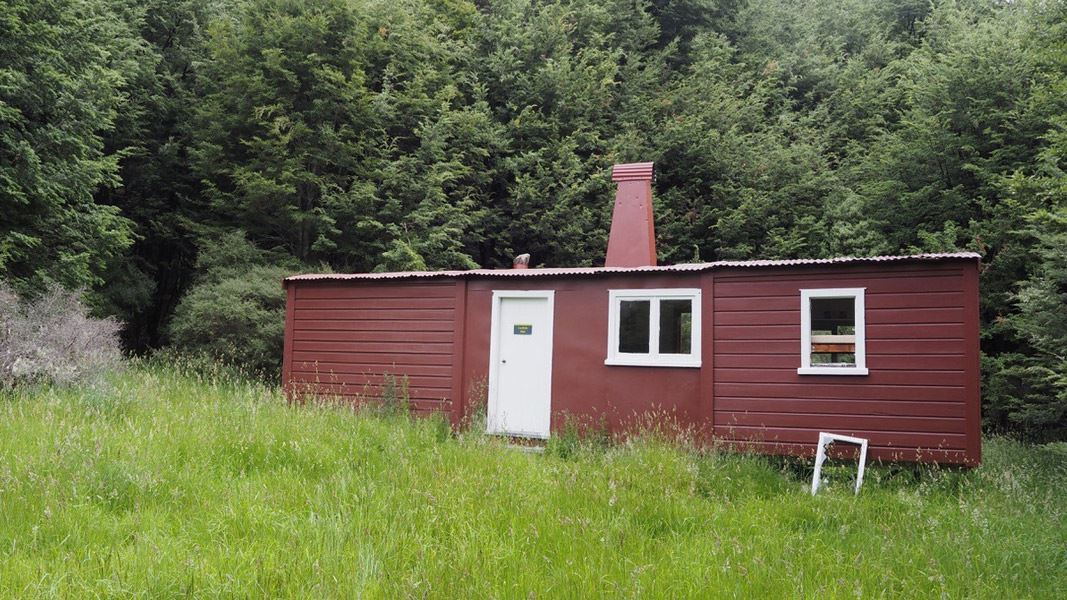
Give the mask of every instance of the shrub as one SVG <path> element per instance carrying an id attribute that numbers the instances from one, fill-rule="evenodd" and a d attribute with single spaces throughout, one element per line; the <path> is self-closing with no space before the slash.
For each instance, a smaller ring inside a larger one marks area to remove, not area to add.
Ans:
<path id="1" fill-rule="evenodd" d="M 42 383 L 69 385 L 79 383 L 94 383 L 109 372 L 117 369 L 123 364 L 118 335 L 120 323 L 112 318 L 100 319 L 92 318 L 86 306 L 81 302 L 79 293 L 65 290 L 58 286 L 49 287 L 36 300 L 21 299 L 6 285 L 0 283 L 0 388 L 9 389 L 21 384 Z"/>
<path id="2" fill-rule="evenodd" d="M 180 353 L 217 359 L 255 374 L 276 374 L 280 366 L 282 354 L 286 299 L 281 280 L 299 267 L 262 251 L 246 240 L 243 232 L 238 231 L 204 244 L 197 262 L 199 274 L 197 281 L 179 303 L 169 327 L 170 341 Z"/>
<path id="3" fill-rule="evenodd" d="M 283 267 L 255 266 L 242 273 L 205 281 L 194 286 L 183 298 L 177 307 L 170 328 L 171 339 L 176 348 L 186 352 L 206 354 L 255 372 L 272 372 L 277 370 L 281 360 L 284 330 L 285 308 L 285 294 L 280 281 L 291 272 Z"/>

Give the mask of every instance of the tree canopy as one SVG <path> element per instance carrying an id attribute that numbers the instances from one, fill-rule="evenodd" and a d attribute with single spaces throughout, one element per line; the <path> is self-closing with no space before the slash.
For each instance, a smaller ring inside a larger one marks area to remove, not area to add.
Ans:
<path id="1" fill-rule="evenodd" d="M 983 254 L 982 299 L 986 426 L 1042 438 L 1067 436 L 1067 368 L 1061 347 L 1067 338 L 1064 237 L 1067 198 L 1067 5 L 1061 0 L 555 0 L 11 0 L 0 9 L 0 276 L 25 292 L 52 282 L 88 289 L 96 310 L 124 319 L 128 347 L 138 351 L 167 344 L 172 316 L 189 289 L 204 285 L 178 315 L 188 323 L 220 293 L 254 290 L 266 299 L 268 286 L 227 283 L 198 256 L 226 241 L 256 250 L 254 274 L 273 277 L 281 267 L 351 271 L 488 267 L 508 264 L 512 255 L 530 251 L 535 265 L 595 265 L 603 261 L 611 208 L 608 169 L 614 162 L 654 160 L 658 244 L 662 262 L 743 258 L 786 258 L 970 249 Z"/>

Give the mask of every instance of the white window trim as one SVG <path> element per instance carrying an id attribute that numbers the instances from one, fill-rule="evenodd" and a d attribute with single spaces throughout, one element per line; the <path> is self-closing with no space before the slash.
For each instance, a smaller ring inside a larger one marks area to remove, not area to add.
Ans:
<path id="1" fill-rule="evenodd" d="M 801 289 L 801 367 L 797 369 L 797 373 L 803 375 L 867 375 L 865 344 L 866 337 L 865 326 L 865 288 L 824 288 L 822 289 Z M 812 298 L 853 298 L 855 303 L 855 367 L 823 367 L 811 365 L 811 319 L 810 308 Z"/>
<path id="2" fill-rule="evenodd" d="M 639 289 L 609 290 L 609 308 L 608 337 L 606 365 L 619 366 L 639 366 L 699 368 L 701 364 L 701 290 L 697 288 L 663 288 L 659 289 Z M 659 331 L 660 300 L 687 299 L 692 301 L 691 342 L 691 353 L 687 355 L 671 354 L 660 354 L 658 349 Z M 618 351 L 620 304 L 622 300 L 650 300 L 650 320 L 649 353 L 623 353 Z"/>

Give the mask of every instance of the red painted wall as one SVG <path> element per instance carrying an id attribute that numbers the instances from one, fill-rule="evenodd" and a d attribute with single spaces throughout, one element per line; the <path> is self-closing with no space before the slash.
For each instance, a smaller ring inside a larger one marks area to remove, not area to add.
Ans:
<path id="1" fill-rule="evenodd" d="M 287 285 L 289 295 L 283 375 L 286 390 L 299 393 L 306 391 L 321 395 L 335 395 L 354 402 L 363 397 L 380 395 L 384 375 L 407 376 L 413 410 L 418 412 L 439 411 L 452 413 L 453 377 L 457 316 L 457 281 L 445 281 L 377 283 L 322 281 Z"/>
<path id="2" fill-rule="evenodd" d="M 750 443 L 753 448 L 772 453 L 810 453 L 819 430 L 869 438 L 874 458 L 905 460 L 925 459 L 959 463 L 979 460 L 977 278 L 977 261 L 958 261 L 932 264 L 853 266 L 829 268 L 735 269 L 715 272 L 714 285 L 715 306 L 711 334 L 715 341 L 713 430 L 718 439 Z M 865 287 L 868 376 L 800 375 L 800 314 L 799 289 L 822 287 Z"/>
<path id="3" fill-rule="evenodd" d="M 364 385 L 373 390 L 382 371 L 409 375 L 416 409 L 447 411 L 456 424 L 484 401 L 488 372 L 492 290 L 555 290 L 552 401 L 554 431 L 568 418 L 621 433 L 653 415 L 656 420 L 670 418 L 708 438 L 769 453 L 812 454 L 819 430 L 870 438 L 872 458 L 977 464 L 980 457 L 977 260 L 953 260 L 937 262 L 767 268 L 726 268 L 694 273 L 665 272 L 581 276 L 448 279 L 437 280 L 290 282 L 284 380 L 288 389 L 303 385 L 357 399 Z M 609 289 L 702 287 L 702 368 L 605 366 Z M 866 287 L 867 376 L 802 376 L 795 373 L 800 364 L 800 288 Z"/>
<path id="4" fill-rule="evenodd" d="M 481 280 L 468 282 L 466 345 L 464 356 L 465 399 L 470 403 L 485 401 L 483 389 L 488 377 L 492 290 L 555 290 L 552 398 L 552 429 L 558 429 L 566 417 L 578 418 L 581 425 L 599 426 L 603 423 L 612 431 L 624 430 L 651 413 L 676 418 L 686 426 L 701 424 L 702 407 L 701 398 L 710 398 L 710 388 L 702 393 L 701 369 L 606 366 L 608 311 L 608 290 L 673 287 L 698 288 L 708 274 L 676 274 L 599 276 L 595 278 L 523 278 L 519 280 Z"/>

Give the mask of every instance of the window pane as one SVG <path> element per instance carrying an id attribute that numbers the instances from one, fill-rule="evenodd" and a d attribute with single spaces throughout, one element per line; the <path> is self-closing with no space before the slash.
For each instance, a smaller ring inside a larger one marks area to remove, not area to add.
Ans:
<path id="1" fill-rule="evenodd" d="M 811 318 L 811 364 L 819 366 L 855 366 L 855 298 L 811 298 L 810 314 Z"/>
<path id="2" fill-rule="evenodd" d="M 684 300 L 660 300 L 660 307 L 659 352 L 663 354 L 691 354 L 692 326 L 692 300 L 686 299 Z"/>
<path id="3" fill-rule="evenodd" d="M 619 321 L 619 352 L 649 354 L 650 316 L 650 300 L 640 300 L 628 301 L 624 300 L 620 302 Z"/>

